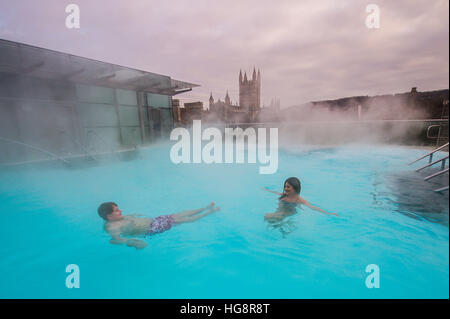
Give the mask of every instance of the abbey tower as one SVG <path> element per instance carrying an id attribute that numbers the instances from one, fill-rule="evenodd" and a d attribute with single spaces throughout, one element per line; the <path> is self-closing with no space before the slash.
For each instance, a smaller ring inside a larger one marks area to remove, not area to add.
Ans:
<path id="1" fill-rule="evenodd" d="M 261 101 L 260 97 L 261 87 L 261 77 L 259 69 L 257 74 L 254 67 L 251 79 L 247 79 L 247 74 L 242 75 L 242 71 L 239 72 L 239 103 L 234 104 L 232 103 L 227 91 L 224 102 L 220 100 L 216 101 L 215 102 L 211 92 L 209 100 L 209 108 L 210 112 L 217 115 L 218 119 L 230 123 L 239 123 L 256 122 L 261 109 Z"/>
<path id="2" fill-rule="evenodd" d="M 249 81 L 247 78 L 246 72 L 242 77 L 242 73 L 240 70 L 239 77 L 239 106 L 244 108 L 248 110 L 252 110 L 256 111 L 256 110 L 260 109 L 260 98 L 261 78 L 259 69 L 257 76 L 254 68 L 253 71 L 252 77 Z"/>

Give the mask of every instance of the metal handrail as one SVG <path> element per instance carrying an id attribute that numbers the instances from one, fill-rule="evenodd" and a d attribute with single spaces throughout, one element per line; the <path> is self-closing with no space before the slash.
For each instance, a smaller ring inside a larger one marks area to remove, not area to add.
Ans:
<path id="1" fill-rule="evenodd" d="M 99 135 L 94 131 L 96 130 L 91 129 L 87 131 L 87 134 L 92 133 L 98 138 L 99 138 L 101 142 L 109 148 L 110 153 L 114 155 L 116 158 L 120 159 L 120 156 L 116 150 L 108 143 Z M 135 149 L 137 148 L 135 145 Z M 98 151 L 97 154 L 99 153 Z"/>
<path id="2" fill-rule="evenodd" d="M 66 130 L 61 130 L 60 132 L 64 134 L 65 134 L 69 135 L 70 140 L 76 144 L 90 157 L 94 160 L 98 162 L 100 161 L 93 155 L 79 142 L 77 140 L 68 134 Z M 70 152 L 69 153 L 70 155 Z"/>
<path id="3" fill-rule="evenodd" d="M 425 181 L 428 180 L 437 176 L 439 176 L 449 171 L 449 168 L 448 168 L 444 170 L 443 170 L 431 175 L 424 178 Z"/>
<path id="4" fill-rule="evenodd" d="M 443 101 L 443 105 L 441 115 L 441 119 L 446 119 L 446 126 L 445 125 L 443 126 L 441 122 L 438 133 L 438 137 L 436 141 L 436 146 L 438 146 L 440 142 L 442 135 L 441 137 L 441 132 L 446 128 L 447 128 L 447 136 L 443 136 L 444 140 L 446 137 L 448 141 L 449 136 L 448 133 L 448 117 L 449 119 L 448 113 L 449 107 L 448 109 L 449 104 L 449 100 L 448 99 Z"/>
<path id="5" fill-rule="evenodd" d="M 447 156 L 433 162 L 432 161 L 433 154 L 438 151 L 448 146 L 449 144 L 448 142 L 440 147 L 432 151 L 408 164 L 409 165 L 410 165 L 428 156 L 430 157 L 429 160 L 429 164 L 426 165 L 416 170 L 417 171 L 419 171 L 425 168 L 433 165 L 437 163 L 442 161 L 442 165 L 440 171 L 434 174 L 428 176 L 424 178 L 424 182 L 430 179 L 441 175 L 449 171 L 449 169 L 444 169 L 445 167 L 445 162 L 447 158 L 449 158 L 448 154 Z M 438 192 L 444 191 L 449 189 L 449 187 L 448 186 L 440 188 L 433 191 Z"/>
<path id="6" fill-rule="evenodd" d="M 428 156 L 431 156 L 430 158 L 430 162 L 431 162 L 432 154 L 433 154 L 438 151 L 450 145 L 448 144 L 450 143 L 447 143 L 429 153 L 419 158 L 408 164 L 409 165 L 410 165 Z"/>
<path id="7" fill-rule="evenodd" d="M 435 192 L 439 192 L 447 190 L 449 190 L 449 186 L 446 186 L 435 190 Z"/>
<path id="8" fill-rule="evenodd" d="M 137 149 L 137 145 L 135 137 L 136 137 L 137 128 L 133 128 L 132 130 L 133 134 L 133 146 L 136 150 Z"/>
<path id="9" fill-rule="evenodd" d="M 426 133 L 427 138 L 434 139 L 438 139 L 440 138 L 440 134 L 441 126 L 440 124 L 436 125 L 432 125 L 428 126 L 427 131 L 427 135 Z M 430 136 L 429 133 L 430 129 L 435 127 L 439 127 L 439 129 L 438 136 L 434 137 L 436 136 Z"/>
<path id="10" fill-rule="evenodd" d="M 1 137 L 0 136 L 0 140 L 24 146 L 41 152 L 54 157 L 57 159 L 62 161 L 68 164 L 70 164 L 70 162 L 55 154 L 40 148 L 35 146 L 17 141 Z"/>
<path id="11" fill-rule="evenodd" d="M 90 133 L 92 133 L 97 137 L 101 140 L 100 141 L 110 149 L 111 153 L 114 153 L 114 149 L 101 137 L 93 130 L 92 129 L 87 131 L 87 133 L 88 137 Z"/>
<path id="12" fill-rule="evenodd" d="M 86 154 L 94 160 L 98 162 L 100 161 L 92 154 L 79 142 L 74 139 L 72 139 Z"/>
<path id="13" fill-rule="evenodd" d="M 445 160 L 449 158 L 449 155 L 448 155 L 445 157 L 440 159 L 426 165 L 418 169 L 416 169 L 416 173 L 417 172 L 423 169 L 431 166 L 439 162 L 443 161 L 441 169 L 444 169 L 445 165 Z"/>

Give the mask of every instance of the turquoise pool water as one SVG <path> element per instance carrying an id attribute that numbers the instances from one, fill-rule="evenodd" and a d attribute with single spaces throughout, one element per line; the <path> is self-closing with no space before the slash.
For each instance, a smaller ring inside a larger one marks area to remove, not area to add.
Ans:
<path id="1" fill-rule="evenodd" d="M 136 155 L 121 161 L 111 160 L 99 165 L 83 164 L 80 168 L 42 167 L 32 169 L 4 168 L 0 170 L 0 239 L 0 298 L 432 298 L 449 298 L 449 255 L 448 194 L 433 194 L 433 185 L 421 182 L 421 175 L 413 171 L 425 161 L 410 168 L 407 163 L 424 154 L 423 150 L 379 146 L 280 151 L 278 172 L 272 175 L 259 175 L 257 164 L 172 164 L 169 159 L 169 145 L 160 145 L 147 149 L 141 149 Z M 140 213 L 151 217 L 201 207 L 214 200 L 223 210 L 196 222 L 178 226 L 167 232 L 145 239 L 149 245 L 143 250 L 109 244 L 96 210 L 103 201 L 115 201 L 125 213 Z M 269 225 L 262 217 L 277 208 L 277 196 L 260 190 L 264 186 L 280 191 L 285 179 L 296 175 L 302 182 L 302 197 L 326 210 L 339 213 L 339 218 L 321 214 L 306 208 L 280 225 Z M 380 288 L 367 289 L 365 268 L 370 264 L 378 265 L 380 272 Z M 66 267 L 74 263 L 80 268 L 80 288 L 66 288 Z"/>

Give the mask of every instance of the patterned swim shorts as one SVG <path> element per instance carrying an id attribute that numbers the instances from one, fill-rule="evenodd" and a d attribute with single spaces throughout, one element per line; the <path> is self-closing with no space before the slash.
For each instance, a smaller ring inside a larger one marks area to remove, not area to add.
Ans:
<path id="1" fill-rule="evenodd" d="M 149 226 L 146 235 L 152 235 L 163 232 L 169 230 L 172 226 L 174 222 L 173 216 L 169 215 L 164 215 L 154 218 L 152 222 Z"/>

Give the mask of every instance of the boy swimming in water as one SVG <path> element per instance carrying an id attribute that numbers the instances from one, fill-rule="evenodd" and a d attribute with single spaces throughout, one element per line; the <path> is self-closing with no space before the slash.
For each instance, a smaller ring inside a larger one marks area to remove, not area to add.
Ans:
<path id="1" fill-rule="evenodd" d="M 98 213 L 105 221 L 104 230 L 113 237 L 110 241 L 111 244 L 125 244 L 130 247 L 134 247 L 138 249 L 144 248 L 148 245 L 144 241 L 136 239 L 129 239 L 121 237 L 122 236 L 152 235 L 169 230 L 173 226 L 183 223 L 192 222 L 220 210 L 220 207 L 214 207 L 215 203 L 213 202 L 206 207 L 194 210 L 189 210 L 174 214 L 168 215 L 164 215 L 154 218 L 143 217 L 139 218 L 136 216 L 144 216 L 135 214 L 127 215 L 123 215 L 117 204 L 113 202 L 105 202 L 100 205 L 98 209 Z M 205 210 L 208 211 L 203 214 L 197 215 Z"/>
<path id="2" fill-rule="evenodd" d="M 326 214 L 338 216 L 338 214 L 334 213 L 330 213 L 325 211 L 318 207 L 311 205 L 308 201 L 303 198 L 299 196 L 301 188 L 300 181 L 295 177 L 291 177 L 286 180 L 284 184 L 284 192 L 280 193 L 270 190 L 264 187 L 261 189 L 275 194 L 280 195 L 279 200 L 279 205 L 275 213 L 269 213 L 265 215 L 265 219 L 272 222 L 275 221 L 279 221 L 289 216 L 296 214 L 296 207 L 301 208 L 301 204 L 302 204 L 312 209 Z"/>

